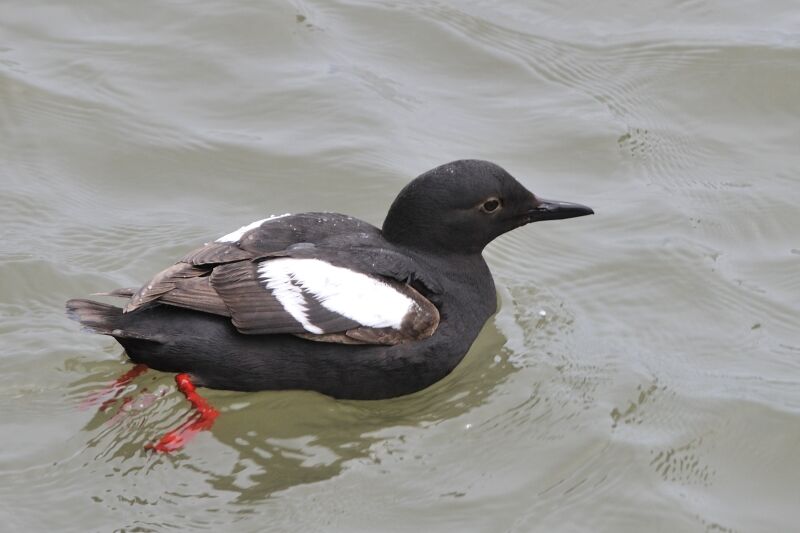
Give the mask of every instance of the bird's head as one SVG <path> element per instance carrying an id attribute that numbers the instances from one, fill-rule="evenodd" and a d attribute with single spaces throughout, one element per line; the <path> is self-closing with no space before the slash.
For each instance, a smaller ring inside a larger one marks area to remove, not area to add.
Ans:
<path id="1" fill-rule="evenodd" d="M 422 174 L 402 189 L 390 208 L 382 227 L 385 238 L 391 242 L 404 246 L 448 253 L 480 253 L 486 245 L 501 234 L 532 222 L 570 218 L 593 214 L 593 209 L 583 205 L 540 198 L 529 191 L 500 166 L 481 160 L 459 160 L 442 165 Z"/>

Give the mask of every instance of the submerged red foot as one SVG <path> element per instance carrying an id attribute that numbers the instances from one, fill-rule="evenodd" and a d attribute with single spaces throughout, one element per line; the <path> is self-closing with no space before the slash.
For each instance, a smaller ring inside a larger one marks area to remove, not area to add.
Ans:
<path id="1" fill-rule="evenodd" d="M 113 393 L 113 396 L 102 403 L 99 410 L 104 411 L 114 403 L 127 385 L 137 377 L 147 371 L 148 367 L 143 364 L 136 364 L 129 370 L 120 376 L 113 382 L 99 391 L 94 392 L 86 397 L 81 403 L 80 408 L 86 409 L 100 402 L 101 399 Z"/>
<path id="2" fill-rule="evenodd" d="M 174 430 L 167 433 L 155 444 L 149 444 L 144 447 L 162 453 L 170 452 L 181 448 L 192 439 L 195 435 L 201 431 L 210 429 L 219 414 L 203 397 L 198 394 L 188 374 L 179 374 L 175 377 L 178 388 L 197 411 L 197 414 Z"/>

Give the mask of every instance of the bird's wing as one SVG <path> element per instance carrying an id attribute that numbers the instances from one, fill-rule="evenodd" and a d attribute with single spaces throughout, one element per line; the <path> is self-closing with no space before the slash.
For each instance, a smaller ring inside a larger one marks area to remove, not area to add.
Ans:
<path id="1" fill-rule="evenodd" d="M 329 238 L 345 234 L 361 233 L 373 236 L 379 233 L 375 227 L 361 220 L 345 215 L 334 213 L 303 213 L 299 214 L 275 215 L 253 222 L 188 253 L 181 261 L 195 266 L 212 265 L 232 262 L 282 250 L 296 243 L 319 243 Z"/>
<path id="2" fill-rule="evenodd" d="M 263 254 L 281 251 L 294 244 L 303 242 L 316 243 L 332 236 L 356 232 L 377 236 L 378 230 L 366 222 L 344 215 L 333 213 L 303 213 L 292 215 L 274 215 L 251 223 L 189 252 L 177 263 L 156 274 L 153 278 L 132 294 L 124 311 L 129 312 L 156 301 L 160 301 L 222 315 L 229 315 L 225 306 L 211 289 L 208 279 L 203 279 L 218 265 L 251 259 Z"/>
<path id="3" fill-rule="evenodd" d="M 210 277 L 210 284 L 228 308 L 234 326 L 243 334 L 266 334 L 291 333 L 314 341 L 379 344 L 396 344 L 426 338 L 433 334 L 439 322 L 439 314 L 435 305 L 407 282 L 413 279 L 413 260 L 400 253 L 380 248 L 361 247 L 342 250 L 315 246 L 309 243 L 303 243 L 247 261 L 228 263 L 215 267 Z M 418 282 L 417 287 L 427 292 L 427 285 Z"/>
<path id="4" fill-rule="evenodd" d="M 429 299 L 441 293 L 440 284 L 409 256 L 402 252 L 384 247 L 378 230 L 365 222 L 343 215 L 327 213 L 307 213 L 267 218 L 243 227 L 187 254 L 181 261 L 160 272 L 138 290 L 112 291 L 111 295 L 130 296 L 125 312 L 130 312 L 154 302 L 229 317 L 239 331 L 245 334 L 291 334 L 322 342 L 382 344 L 396 344 L 425 338 L 433 334 L 439 322 L 439 311 Z"/>

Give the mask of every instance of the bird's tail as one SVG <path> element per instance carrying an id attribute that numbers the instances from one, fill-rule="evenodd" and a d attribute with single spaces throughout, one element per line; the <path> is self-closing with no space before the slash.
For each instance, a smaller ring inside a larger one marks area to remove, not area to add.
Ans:
<path id="1" fill-rule="evenodd" d="M 123 313 L 121 308 L 106 304 L 90 300 L 82 299 L 71 299 L 66 302 L 66 309 L 68 317 L 79 322 L 85 328 L 90 331 L 101 334 L 112 335 L 114 331 L 120 329 Z"/>
<path id="2" fill-rule="evenodd" d="M 125 346 L 127 339 L 164 343 L 163 336 L 150 332 L 144 326 L 148 323 L 143 323 L 139 320 L 138 313 L 123 313 L 122 308 L 86 299 L 71 299 L 66 302 L 66 310 L 68 317 L 79 322 L 88 331 L 100 334 L 113 336 Z"/>

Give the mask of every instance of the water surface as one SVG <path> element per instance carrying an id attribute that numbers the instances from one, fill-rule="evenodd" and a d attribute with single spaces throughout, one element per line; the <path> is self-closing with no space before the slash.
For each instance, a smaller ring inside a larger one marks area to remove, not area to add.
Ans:
<path id="1" fill-rule="evenodd" d="M 800 517 L 800 82 L 800 11 L 795 2 L 679 1 L 598 3 L 565 1 L 321 2 L 7 2 L 0 7 L 0 403 L 0 522 L 7 531 L 561 531 L 770 532 L 795 530 Z M 174 456 L 152 456 L 142 446 L 184 419 L 188 410 L 170 375 L 150 372 L 129 386 L 130 396 L 169 391 L 131 412 L 80 410 L 81 399 L 129 368 L 120 347 L 109 338 L 83 334 L 62 313 L 65 299 L 139 283 L 195 246 L 272 213 L 335 209 L 378 224 L 397 191 L 414 176 L 438 164 L 467 156 L 499 162 L 537 194 L 592 205 L 597 216 L 527 227 L 498 239 L 484 253 L 496 278 L 500 307 L 462 364 L 445 381 L 415 395 L 382 402 L 340 402 L 309 392 L 236 393 L 212 390 L 207 396 L 224 411 L 216 426 Z"/>

